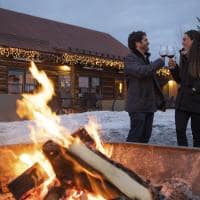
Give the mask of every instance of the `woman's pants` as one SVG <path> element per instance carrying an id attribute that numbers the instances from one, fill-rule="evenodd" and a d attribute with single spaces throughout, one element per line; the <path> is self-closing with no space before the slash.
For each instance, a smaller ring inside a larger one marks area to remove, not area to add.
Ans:
<path id="1" fill-rule="evenodd" d="M 184 111 L 180 110 L 176 110 L 175 113 L 176 132 L 177 136 L 177 141 L 179 146 L 188 146 L 188 143 L 186 133 L 187 125 L 190 118 L 191 118 L 191 126 L 193 138 L 193 146 L 196 147 L 200 147 L 200 114 Z"/>

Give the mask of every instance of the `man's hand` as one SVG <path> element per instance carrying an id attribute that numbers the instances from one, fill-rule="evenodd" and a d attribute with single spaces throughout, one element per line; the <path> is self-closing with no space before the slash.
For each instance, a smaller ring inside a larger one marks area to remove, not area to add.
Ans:
<path id="1" fill-rule="evenodd" d="M 170 69 L 174 69 L 175 68 L 177 64 L 176 64 L 175 60 L 174 60 L 171 58 L 170 57 L 168 64 L 168 65 Z"/>

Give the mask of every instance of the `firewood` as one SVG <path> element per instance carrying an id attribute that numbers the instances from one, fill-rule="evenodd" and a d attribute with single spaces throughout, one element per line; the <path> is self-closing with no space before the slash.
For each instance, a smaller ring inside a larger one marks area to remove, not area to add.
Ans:
<path id="1" fill-rule="evenodd" d="M 82 143 L 74 143 L 69 147 L 68 151 L 74 155 L 76 155 L 78 158 L 87 163 L 94 169 L 101 173 L 105 179 L 109 181 L 111 183 L 125 195 L 129 198 L 132 199 L 150 200 L 154 199 L 154 194 L 152 189 L 148 183 L 144 181 L 137 175 L 131 171 L 125 168 L 121 165 L 116 163 L 109 159 L 99 152 L 95 152 L 86 146 Z"/>
<path id="2" fill-rule="evenodd" d="M 2 176 L 0 179 L 0 193 L 8 193 L 9 191 L 8 187 L 7 186 L 10 180 L 10 177 L 8 176 Z"/>
<path id="3" fill-rule="evenodd" d="M 144 200 L 161 199 L 162 197 L 157 189 L 147 182 L 145 181 L 135 173 L 115 162 L 114 162 L 98 151 L 91 147 L 86 145 L 81 142 L 76 142 L 76 141 L 72 144 L 67 149 L 59 145 L 52 141 L 49 141 L 43 145 L 43 151 L 51 163 L 58 179 L 66 184 L 68 181 L 68 185 L 74 185 L 78 187 L 83 188 L 91 192 L 101 194 L 104 198 L 109 199 L 115 199 L 121 196 L 125 195 L 127 199 L 137 199 Z M 95 187 L 91 186 L 95 185 Z"/>
<path id="4" fill-rule="evenodd" d="M 79 138 L 82 142 L 88 146 L 93 147 L 95 147 L 95 142 L 94 140 L 89 134 L 86 130 L 85 128 L 81 128 L 79 129 L 72 134 L 73 137 L 75 138 Z"/>
<path id="5" fill-rule="evenodd" d="M 95 147 L 95 142 L 94 140 L 89 134 L 86 130 L 85 128 L 80 128 L 80 129 L 73 133 L 72 135 L 73 137 L 77 137 L 88 147 L 94 151 L 98 154 L 102 154 L 98 151 L 96 151 Z M 108 161 L 121 168 L 129 174 L 131 174 L 132 177 L 133 175 L 135 179 L 141 183 L 145 185 L 149 185 L 148 188 L 150 183 L 150 182 L 148 179 L 146 182 L 141 179 L 137 174 L 120 164 L 112 161 L 112 160 L 108 158 L 103 155 L 100 156 L 102 156 L 106 159 L 108 159 Z M 153 198 L 161 199 L 165 198 L 160 192 L 162 188 L 162 186 L 160 185 L 155 187 L 151 186 L 150 189 L 158 196 Z M 123 196 L 121 196 L 116 199 L 125 199 L 125 197 Z"/>
<path id="6" fill-rule="evenodd" d="M 21 198 L 29 191 L 41 185 L 44 181 L 48 179 L 48 176 L 42 167 L 37 163 L 32 166 L 10 183 L 9 182 L 8 187 L 10 191 L 17 200 Z"/>
<path id="7" fill-rule="evenodd" d="M 106 199 L 110 199 L 118 197 L 121 193 L 107 181 L 101 176 L 102 175 L 91 168 L 91 167 L 66 150 L 66 149 L 51 141 L 47 141 L 43 146 L 43 151 L 46 156 L 49 160 L 62 186 L 63 187 L 71 189 L 75 187 L 76 187 L 77 190 L 84 190 L 91 193 L 96 193 L 100 194 L 106 198 Z"/>

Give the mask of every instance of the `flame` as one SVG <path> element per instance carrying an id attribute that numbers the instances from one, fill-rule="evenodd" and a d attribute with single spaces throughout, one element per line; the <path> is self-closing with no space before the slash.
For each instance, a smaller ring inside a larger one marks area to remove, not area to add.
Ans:
<path id="1" fill-rule="evenodd" d="M 89 117 L 89 122 L 86 126 L 85 124 L 85 128 L 89 134 L 94 140 L 95 141 L 95 145 L 96 149 L 98 149 L 100 152 L 109 157 L 111 157 L 112 153 L 112 147 L 108 148 L 106 148 L 104 147 L 100 138 L 98 130 L 100 129 L 100 125 L 98 124 L 96 119 L 93 117 Z"/>
<path id="2" fill-rule="evenodd" d="M 106 199 L 99 195 L 94 195 L 89 193 L 88 195 L 87 193 L 87 196 L 88 200 L 106 200 Z"/>
<path id="3" fill-rule="evenodd" d="M 17 113 L 21 118 L 26 117 L 34 120 L 35 125 L 34 127 L 30 127 L 31 131 L 31 137 L 35 144 L 41 141 L 45 141 L 48 139 L 52 139 L 68 148 L 71 143 L 75 140 L 69 133 L 65 127 L 60 124 L 60 119 L 51 109 L 48 105 L 48 103 L 52 98 L 55 93 L 54 90 L 53 84 L 48 78 L 44 71 L 39 71 L 34 63 L 35 62 L 31 62 L 30 72 L 31 72 L 33 76 L 38 82 L 41 86 L 38 91 L 32 94 L 22 94 L 23 99 L 17 101 Z M 91 118 L 91 120 L 89 120 L 89 124 L 85 126 L 88 132 L 94 140 L 96 144 L 96 148 L 101 152 L 107 156 L 111 154 L 110 148 L 108 152 L 103 146 L 99 136 L 98 131 L 99 126 L 96 121 Z"/>
<path id="4" fill-rule="evenodd" d="M 71 136 L 67 129 L 60 124 L 60 119 L 51 109 L 48 105 L 49 102 L 55 94 L 53 84 L 48 78 L 44 71 L 39 71 L 33 61 L 31 63 L 30 71 L 33 76 L 38 82 L 40 86 L 37 91 L 32 94 L 22 94 L 22 100 L 17 100 L 17 114 L 22 118 L 26 117 L 27 118 L 33 120 L 34 124 L 30 128 L 31 138 L 36 145 L 36 149 L 34 154 L 22 154 L 19 158 L 21 162 L 26 164 L 27 168 L 31 166 L 37 162 L 41 165 L 48 174 L 49 178 L 44 184 L 42 196 L 44 196 L 48 191 L 48 186 L 56 177 L 51 165 L 39 149 L 38 151 L 39 143 L 47 141 L 48 139 L 52 139 L 66 148 L 67 148 L 74 142 L 81 142 L 78 139 Z M 85 127 L 88 132 L 94 140 L 96 144 L 96 148 L 102 153 L 110 157 L 112 152 L 109 148 L 108 150 L 103 147 L 102 143 L 98 134 L 98 130 L 99 126 L 95 121 L 91 119 Z M 95 200 L 100 200 L 105 199 L 99 195 L 93 195 L 88 193 L 87 199 Z M 74 199 L 79 194 L 75 190 L 68 198 Z M 81 169 L 86 171 L 88 169 Z"/>
<path id="5" fill-rule="evenodd" d="M 83 196 L 84 192 L 83 194 L 83 191 L 77 191 L 76 189 L 72 189 L 68 191 L 67 192 L 66 196 L 67 196 L 66 200 L 73 200 L 78 199 Z"/>
<path id="6" fill-rule="evenodd" d="M 35 144 L 41 141 L 46 141 L 49 137 L 49 139 L 53 139 L 59 143 L 67 147 L 71 144 L 73 140 L 69 133 L 60 123 L 60 119 L 51 109 L 48 105 L 48 103 L 52 98 L 55 93 L 54 90 L 53 84 L 48 78 L 44 71 L 39 71 L 34 63 L 35 62 L 31 62 L 30 72 L 31 72 L 33 76 L 38 82 L 41 85 L 37 92 L 30 94 L 22 94 L 23 99 L 17 101 L 17 114 L 22 118 L 26 117 L 34 120 L 35 126 L 31 128 L 31 137 Z"/>
<path id="7" fill-rule="evenodd" d="M 78 199 L 77 200 L 81 199 L 94 200 L 107 200 L 101 196 L 97 194 L 97 195 L 90 193 L 89 194 L 86 190 L 85 192 L 83 191 L 79 191 L 75 189 L 71 189 L 71 190 L 67 192 L 67 196 L 66 200 L 74 200 Z"/>

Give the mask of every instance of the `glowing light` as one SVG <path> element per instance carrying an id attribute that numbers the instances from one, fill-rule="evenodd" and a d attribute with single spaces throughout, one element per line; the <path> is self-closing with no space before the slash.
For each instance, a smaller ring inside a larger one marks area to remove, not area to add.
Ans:
<path id="1" fill-rule="evenodd" d="M 66 65 L 61 65 L 63 66 L 59 66 L 59 69 L 63 71 L 70 71 L 72 69 L 70 67 Z"/>
<path id="2" fill-rule="evenodd" d="M 123 88 L 123 83 L 121 81 L 119 84 L 119 92 L 121 95 Z"/>
<path id="3" fill-rule="evenodd" d="M 168 83 L 170 88 L 172 88 L 174 85 L 174 81 L 173 80 L 169 80 Z"/>

